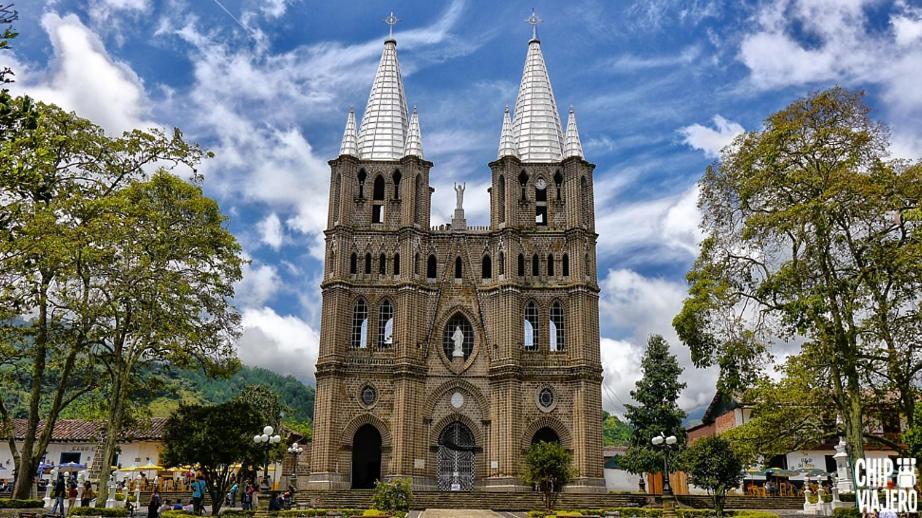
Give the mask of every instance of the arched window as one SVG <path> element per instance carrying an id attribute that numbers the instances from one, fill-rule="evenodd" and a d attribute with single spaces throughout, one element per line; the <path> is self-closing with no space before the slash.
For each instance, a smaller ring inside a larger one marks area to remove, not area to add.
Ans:
<path id="1" fill-rule="evenodd" d="M 393 260 L 393 275 L 400 275 L 400 256 L 399 254 L 395 254 Z"/>
<path id="2" fill-rule="evenodd" d="M 394 185 L 394 199 L 400 199 L 401 195 L 400 187 L 400 183 L 402 178 L 401 172 L 399 170 L 395 170 L 392 176 L 392 178 Z"/>
<path id="3" fill-rule="evenodd" d="M 414 196 L 414 222 L 418 224 L 421 222 L 421 210 L 423 196 L 422 189 L 422 182 L 421 175 L 416 175 L 414 183 L 415 183 Z"/>
<path id="4" fill-rule="evenodd" d="M 351 346 L 354 348 L 367 348 L 368 314 L 368 306 L 364 299 L 360 298 L 356 302 L 354 306 L 352 327 Z"/>
<path id="5" fill-rule="evenodd" d="M 554 269 L 554 258 L 553 254 L 549 254 L 547 258 L 547 275 L 552 278 L 555 274 Z"/>
<path id="6" fill-rule="evenodd" d="M 556 198 L 559 202 L 562 198 L 562 187 L 563 177 L 560 170 L 557 170 L 553 178 L 555 183 L 556 189 Z"/>
<path id="7" fill-rule="evenodd" d="M 503 175 L 500 175 L 498 182 L 498 220 L 501 224 L 505 222 L 505 179 Z"/>
<path id="8" fill-rule="evenodd" d="M 489 255 L 484 255 L 482 262 L 482 279 L 492 279 L 492 264 L 491 259 Z"/>
<path id="9" fill-rule="evenodd" d="M 505 256 L 504 252 L 501 251 L 499 254 L 498 263 L 498 274 L 501 275 L 505 275 Z"/>
<path id="10" fill-rule="evenodd" d="M 420 255 L 417 251 L 414 256 L 413 274 L 418 275 L 420 274 Z"/>
<path id="11" fill-rule="evenodd" d="M 517 273 L 519 277 L 524 277 L 525 275 L 525 261 L 523 253 L 518 255 Z"/>
<path id="12" fill-rule="evenodd" d="M 549 350 L 553 352 L 565 350 L 565 316 L 564 311 L 560 303 L 555 301 L 551 307 L 550 311 L 549 326 Z"/>
<path id="13" fill-rule="evenodd" d="M 532 351 L 537 350 L 538 336 L 538 313 L 537 306 L 534 301 L 530 301 L 525 305 L 524 318 L 524 346 L 525 350 Z"/>
<path id="14" fill-rule="evenodd" d="M 358 195 L 359 199 L 364 197 L 364 183 L 367 178 L 367 174 L 364 169 L 360 169 L 357 176 L 358 184 Z"/>
<path id="15" fill-rule="evenodd" d="M 372 270 L 372 257 L 370 253 L 366 253 L 365 256 L 364 273 L 367 274 L 371 274 Z"/>
<path id="16" fill-rule="evenodd" d="M 389 300 L 385 299 L 379 307 L 378 324 L 378 337 L 377 344 L 379 348 L 389 348 L 393 343 L 394 311 L 393 306 Z"/>
<path id="17" fill-rule="evenodd" d="M 569 259 L 568 254 L 564 253 L 562 259 L 562 274 L 564 277 L 568 277 L 570 275 L 569 270 Z"/>
<path id="18" fill-rule="evenodd" d="M 335 175 L 332 187 L 332 192 L 331 196 L 332 206 L 331 210 L 332 214 L 332 218 L 334 225 L 339 222 L 340 216 L 339 217 L 340 194 L 342 178 L 342 174 L 339 173 Z"/>
<path id="19" fill-rule="evenodd" d="M 548 225 L 547 189 L 544 178 L 539 178 L 536 183 L 535 192 L 535 224 L 543 226 Z"/>
<path id="20" fill-rule="evenodd" d="M 522 170 L 518 178 L 521 188 L 521 198 L 524 202 L 527 198 L 526 187 L 528 180 L 528 176 L 526 172 Z"/>
<path id="21" fill-rule="evenodd" d="M 462 262 L 460 257 L 456 257 L 456 259 L 454 265 L 454 278 L 457 279 L 461 279 L 462 277 Z"/>
<path id="22" fill-rule="evenodd" d="M 427 262 L 427 279 L 435 279 L 437 276 L 437 263 L 435 255 L 429 255 Z"/>
<path id="23" fill-rule="evenodd" d="M 443 331 L 443 350 L 447 358 L 453 361 L 458 358 L 466 361 L 471 355 L 474 343 L 474 334 L 472 325 L 466 317 L 460 313 L 456 313 L 448 322 Z"/>
<path id="24" fill-rule="evenodd" d="M 373 188 L 373 201 L 384 201 L 385 182 L 383 176 L 377 175 L 374 181 Z"/>
<path id="25" fill-rule="evenodd" d="M 536 277 L 540 275 L 539 260 L 538 256 L 537 254 L 533 254 L 532 261 L 532 276 Z"/>
<path id="26" fill-rule="evenodd" d="M 357 274 L 358 267 L 357 266 L 357 255 L 354 251 L 350 257 L 350 274 Z"/>
<path id="27" fill-rule="evenodd" d="M 589 253 L 586 253 L 584 258 L 585 276 L 589 277 L 590 275 L 591 277 L 591 270 L 590 257 Z"/>
<path id="28" fill-rule="evenodd" d="M 336 260 L 336 254 L 334 250 L 330 250 L 328 263 L 331 275 L 335 275 L 337 269 Z"/>
<path id="29" fill-rule="evenodd" d="M 580 219 L 584 226 L 588 226 L 589 216 L 589 208 L 592 205 L 588 199 L 588 188 L 585 176 L 580 177 L 580 200 L 579 200 L 581 212 Z"/>
<path id="30" fill-rule="evenodd" d="M 379 275 L 385 275 L 386 273 L 386 258 L 385 254 L 381 253 L 379 256 L 379 265 L 378 263 L 379 269 Z"/>

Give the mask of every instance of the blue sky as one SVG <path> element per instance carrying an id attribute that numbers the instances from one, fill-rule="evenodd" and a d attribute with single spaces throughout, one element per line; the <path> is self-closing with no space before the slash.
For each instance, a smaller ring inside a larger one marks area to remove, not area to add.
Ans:
<path id="1" fill-rule="evenodd" d="M 892 127 L 894 156 L 922 157 L 922 5 L 915 1 L 851 0 L 781 0 L 749 1 L 689 0 L 480 2 L 257 0 L 33 0 L 18 3 L 20 36 L 0 60 L 17 71 L 16 91 L 57 103 L 103 125 L 110 133 L 136 127 L 181 127 L 189 138 L 217 153 L 203 168 L 208 193 L 218 199 L 251 260 L 235 301 L 243 313 L 245 329 L 239 345 L 242 360 L 312 382 L 319 327 L 319 259 L 326 216 L 328 161 L 336 155 L 349 106 L 361 116 L 387 30 L 382 20 L 392 9 L 400 19 L 395 34 L 409 104 L 418 106 L 426 157 L 433 161 L 434 223 L 449 221 L 454 181 L 467 181 L 466 208 L 469 224 L 487 223 L 488 162 L 495 159 L 504 105 L 514 103 L 531 28 L 524 21 L 534 6 L 543 21 L 538 30 L 559 107 L 574 105 L 587 160 L 595 163 L 605 407 L 620 412 L 637 377 L 643 346 L 649 333 L 665 334 L 686 370 L 682 405 L 687 409 L 706 403 L 713 394 L 715 371 L 695 371 L 669 324 L 685 293 L 684 273 L 693 261 L 698 238 L 695 182 L 723 145 L 741 131 L 758 129 L 764 117 L 802 95 L 837 84 L 865 90 L 876 117 Z"/>

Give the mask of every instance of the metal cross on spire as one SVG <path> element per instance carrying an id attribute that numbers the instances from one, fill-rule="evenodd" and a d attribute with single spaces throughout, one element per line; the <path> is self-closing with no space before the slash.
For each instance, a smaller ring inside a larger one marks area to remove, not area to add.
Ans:
<path id="1" fill-rule="evenodd" d="M 531 25 L 532 25 L 532 39 L 537 41 L 537 25 L 543 22 L 543 20 L 539 18 L 536 14 L 534 7 L 532 13 L 525 21 Z"/>
<path id="2" fill-rule="evenodd" d="M 383 20 L 389 27 L 389 38 L 393 40 L 393 28 L 400 20 L 396 17 L 392 11 L 391 11 L 389 15 Z"/>

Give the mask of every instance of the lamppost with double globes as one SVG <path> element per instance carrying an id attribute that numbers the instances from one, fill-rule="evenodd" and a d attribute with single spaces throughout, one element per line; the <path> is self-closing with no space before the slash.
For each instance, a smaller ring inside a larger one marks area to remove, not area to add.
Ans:
<path id="1" fill-rule="evenodd" d="M 287 450 L 293 457 L 293 465 L 292 469 L 291 482 L 289 485 L 293 487 L 297 491 L 297 480 L 298 458 L 299 454 L 303 453 L 303 448 L 296 442 L 289 446 Z"/>
<path id="2" fill-rule="evenodd" d="M 668 464 L 669 448 L 677 443 L 677 439 L 674 435 L 666 436 L 661 432 L 659 435 L 652 438 L 651 442 L 654 446 L 663 447 L 664 472 L 663 473 L 663 504 L 664 516 L 672 516 L 674 507 L 673 494 L 669 479 L 669 468 Z"/>
<path id="3" fill-rule="evenodd" d="M 277 434 L 273 435 L 274 431 L 273 427 L 268 425 L 263 428 L 263 434 L 253 436 L 254 443 L 258 445 L 264 445 L 264 475 L 261 490 L 265 492 L 270 490 L 271 488 L 269 481 L 268 467 L 269 461 L 269 452 L 271 445 L 279 443 L 281 441 L 281 437 Z"/>

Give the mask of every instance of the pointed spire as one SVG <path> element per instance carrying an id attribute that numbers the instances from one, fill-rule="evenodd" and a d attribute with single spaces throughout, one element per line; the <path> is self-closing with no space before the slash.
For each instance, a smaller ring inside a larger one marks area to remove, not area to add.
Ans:
<path id="1" fill-rule="evenodd" d="M 340 155 L 349 155 L 357 157 L 360 155 L 358 153 L 356 127 L 354 109 L 350 108 L 347 119 L 340 149 Z"/>
<path id="2" fill-rule="evenodd" d="M 523 162 L 552 162 L 561 160 L 563 148 L 563 134 L 560 119 L 540 44 L 536 38 L 529 42 L 525 65 L 515 107 L 515 115 L 513 121 L 513 131 L 519 155 Z M 530 23 L 535 27 L 537 18 L 534 14 L 534 20 L 530 19 Z"/>
<path id="3" fill-rule="evenodd" d="M 362 119 L 358 137 L 358 151 L 363 160 L 398 160 L 404 156 L 406 136 L 408 129 L 407 105 L 396 50 L 396 40 L 389 39 L 385 42 L 381 58 Z"/>
<path id="4" fill-rule="evenodd" d="M 577 157 L 583 158 L 583 152 L 576 121 L 575 111 L 572 105 L 569 109 L 568 122 L 566 132 L 565 143 L 564 158 Z"/>
<path id="5" fill-rule="evenodd" d="M 518 157 L 518 153 L 514 138 L 510 113 L 509 106 L 505 105 L 504 116 L 499 146 L 498 157 L 500 159 L 506 156 Z"/>
<path id="6" fill-rule="evenodd" d="M 415 106 L 414 106 L 409 125 L 404 156 L 416 156 L 423 160 L 424 157 L 422 147 L 422 141 L 418 113 Z"/>

